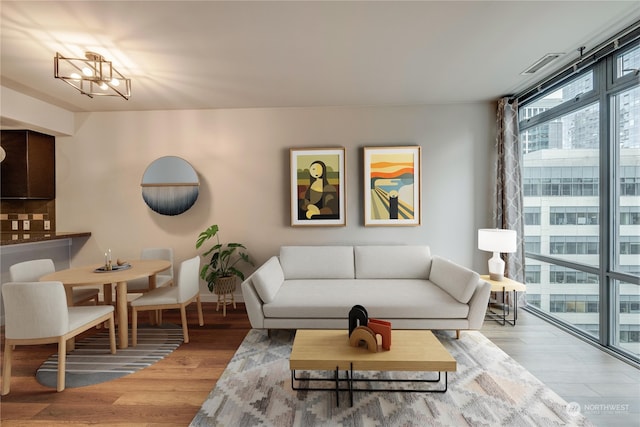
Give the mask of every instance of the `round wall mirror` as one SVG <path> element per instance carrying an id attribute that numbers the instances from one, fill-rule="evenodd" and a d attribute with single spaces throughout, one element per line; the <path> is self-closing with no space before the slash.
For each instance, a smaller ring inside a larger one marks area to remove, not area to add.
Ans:
<path id="1" fill-rule="evenodd" d="M 141 185 L 142 189 L 142 196 L 146 204 L 154 211 L 163 215 L 178 215 L 190 209 L 197 200 L 199 192 L 199 182 L 197 174 L 193 167 L 184 159 L 174 156 L 166 156 L 153 161 L 144 172 Z"/>

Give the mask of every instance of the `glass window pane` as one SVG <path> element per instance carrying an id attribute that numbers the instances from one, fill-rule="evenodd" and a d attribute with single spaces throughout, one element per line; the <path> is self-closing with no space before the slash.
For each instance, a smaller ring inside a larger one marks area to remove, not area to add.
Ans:
<path id="1" fill-rule="evenodd" d="M 540 208 L 536 207 L 530 208 L 525 206 L 524 210 L 524 214 L 525 224 L 528 225 L 540 225 Z"/>
<path id="2" fill-rule="evenodd" d="M 625 52 L 622 54 L 618 55 L 617 59 L 616 74 L 618 78 L 623 76 L 629 74 L 636 72 L 636 70 L 640 69 L 640 46 Z"/>
<path id="3" fill-rule="evenodd" d="M 523 105 L 519 110 L 519 120 L 522 121 L 533 117 L 545 111 L 553 108 L 567 101 L 572 100 L 585 93 L 593 90 L 593 72 L 589 71 L 566 84 L 549 94 L 530 103 Z M 551 134 L 559 130 L 555 127 L 551 126 L 540 129 L 541 136 L 552 137 Z"/>
<path id="4" fill-rule="evenodd" d="M 557 118 L 552 121 L 559 131 L 555 139 L 527 139 L 527 135 L 537 134 L 537 128 L 549 126 L 551 122 L 541 124 L 523 132 L 523 168 L 525 179 L 524 184 L 524 204 L 531 213 L 536 207 L 541 213 L 540 224 L 535 226 L 525 221 L 525 242 L 541 242 L 538 247 L 527 247 L 530 251 L 563 259 L 586 265 L 599 266 L 599 227 L 598 223 L 599 185 L 599 106 L 594 104 Z"/>
<path id="5" fill-rule="evenodd" d="M 527 301 L 542 311 L 579 329 L 595 337 L 599 337 L 599 280 L 598 275 L 588 273 L 565 267 L 526 258 L 525 278 L 527 287 L 526 297 Z M 533 299 L 528 299 L 531 294 Z"/>
<path id="6" fill-rule="evenodd" d="M 638 253 L 640 238 L 640 228 L 638 224 L 640 213 L 640 163 L 640 86 L 613 96 L 614 114 L 614 124 L 617 152 L 616 164 L 619 172 L 613 175 L 619 179 L 615 186 L 616 202 L 614 206 L 615 212 L 613 216 L 615 222 L 614 249 L 615 258 L 614 267 L 617 271 L 636 272 L 640 271 L 640 257 Z"/>
<path id="7" fill-rule="evenodd" d="M 532 253 L 540 254 L 541 253 L 540 248 L 540 238 L 535 236 L 526 236 L 525 239 L 525 252 Z"/>
<path id="8" fill-rule="evenodd" d="M 640 356 L 640 286 L 622 281 L 614 281 L 614 287 L 616 291 L 616 299 L 614 331 L 613 345 L 636 356 Z"/>

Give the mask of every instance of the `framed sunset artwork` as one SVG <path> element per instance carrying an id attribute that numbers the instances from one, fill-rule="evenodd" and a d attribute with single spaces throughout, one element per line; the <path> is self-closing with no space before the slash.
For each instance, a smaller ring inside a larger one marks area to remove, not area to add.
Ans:
<path id="1" fill-rule="evenodd" d="M 345 185 L 345 148 L 316 148 L 290 149 L 291 215 L 291 226 L 346 226 Z"/>
<path id="2" fill-rule="evenodd" d="M 397 147 L 364 147 L 364 212 L 365 226 L 416 226 L 421 224 L 421 146 L 399 146 Z"/>

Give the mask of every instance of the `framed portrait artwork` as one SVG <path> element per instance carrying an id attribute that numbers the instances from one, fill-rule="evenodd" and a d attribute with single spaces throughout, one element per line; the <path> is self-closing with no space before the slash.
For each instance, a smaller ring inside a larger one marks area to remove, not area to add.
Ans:
<path id="1" fill-rule="evenodd" d="M 399 146 L 397 147 L 364 147 L 364 212 L 365 226 L 416 226 L 421 224 L 421 146 Z"/>
<path id="2" fill-rule="evenodd" d="M 290 149 L 291 214 L 291 226 L 346 226 L 345 181 L 345 148 L 316 148 Z"/>

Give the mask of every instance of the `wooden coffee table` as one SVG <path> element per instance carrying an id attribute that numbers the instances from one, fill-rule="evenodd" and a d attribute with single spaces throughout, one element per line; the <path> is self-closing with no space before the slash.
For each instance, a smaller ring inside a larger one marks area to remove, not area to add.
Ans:
<path id="1" fill-rule="evenodd" d="M 380 348 L 375 354 L 362 347 L 353 347 L 349 345 L 348 330 L 297 330 L 290 357 L 291 381 L 293 390 L 331 391 L 336 393 L 336 402 L 339 406 L 339 392 L 348 390 L 351 404 L 353 406 L 353 393 L 357 391 L 427 392 L 447 392 L 447 373 L 456 371 L 457 365 L 455 360 L 429 330 L 393 330 L 391 350 L 385 351 Z M 438 379 L 382 379 L 354 378 L 354 371 L 427 371 L 438 372 Z M 354 384 L 360 382 L 443 383 L 442 388 L 414 389 L 403 389 L 355 388 Z M 321 370 L 334 372 L 333 378 L 298 378 L 295 370 L 307 370 L 312 371 Z M 310 383 L 321 382 L 332 382 L 335 387 L 299 387 L 301 380 Z M 341 388 L 340 382 L 347 382 L 347 388 Z M 340 371 L 345 371 L 345 377 L 340 379 Z M 444 371 L 444 382 L 440 377 Z"/>

